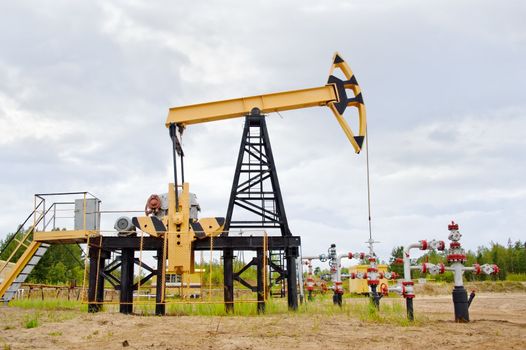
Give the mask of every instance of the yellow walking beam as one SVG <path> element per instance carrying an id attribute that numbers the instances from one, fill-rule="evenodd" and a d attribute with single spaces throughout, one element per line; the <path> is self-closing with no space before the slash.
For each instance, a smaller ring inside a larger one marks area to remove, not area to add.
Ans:
<path id="1" fill-rule="evenodd" d="M 356 152 L 360 152 L 366 132 L 366 112 L 360 88 L 354 75 L 347 63 L 336 53 L 333 58 L 327 85 L 319 87 L 260 95 L 177 107 L 170 108 L 166 123 L 168 128 L 172 123 L 184 128 L 188 125 L 241 117 L 249 114 L 253 108 L 257 108 L 263 113 L 276 112 L 318 106 L 329 106 Z M 359 128 L 356 135 L 352 130 L 343 115 L 348 106 L 357 107 Z M 336 70 L 340 70 L 347 80 L 342 80 L 332 74 Z M 347 98 L 348 89 L 354 97 Z"/>
<path id="2" fill-rule="evenodd" d="M 259 108 L 262 113 L 267 113 L 325 105 L 330 102 L 337 101 L 337 93 L 335 89 L 332 85 L 326 85 L 321 87 L 268 94 L 199 104 L 170 108 L 169 115 L 166 123 L 167 127 L 172 123 L 187 125 L 214 121 L 245 116 L 254 108 Z"/>

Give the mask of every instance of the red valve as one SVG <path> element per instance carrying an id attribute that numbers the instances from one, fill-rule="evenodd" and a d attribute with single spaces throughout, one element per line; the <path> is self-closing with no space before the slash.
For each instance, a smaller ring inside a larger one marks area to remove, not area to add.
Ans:
<path id="1" fill-rule="evenodd" d="M 450 248 L 459 248 L 461 246 L 460 242 L 451 242 L 450 244 Z"/>
<path id="2" fill-rule="evenodd" d="M 342 282 L 335 282 L 335 289 L 334 289 L 336 294 L 342 294 L 344 293 L 342 285 Z"/>
<path id="3" fill-rule="evenodd" d="M 494 271 L 494 273 L 495 275 L 499 273 L 500 271 L 499 267 L 495 264 L 493 265 Z"/>
<path id="4" fill-rule="evenodd" d="M 466 255 L 462 254 L 449 254 L 451 255 L 447 255 L 447 261 L 450 262 L 466 262 L 467 258 L 466 259 Z"/>
<path id="5" fill-rule="evenodd" d="M 382 295 L 387 296 L 388 296 L 389 292 L 389 288 L 388 288 L 387 284 L 383 283 L 380 286 L 380 290 Z"/>
<path id="6" fill-rule="evenodd" d="M 451 224 L 448 225 L 448 230 L 450 231 L 454 230 L 458 230 L 459 228 L 458 224 L 453 221 L 452 220 Z"/>

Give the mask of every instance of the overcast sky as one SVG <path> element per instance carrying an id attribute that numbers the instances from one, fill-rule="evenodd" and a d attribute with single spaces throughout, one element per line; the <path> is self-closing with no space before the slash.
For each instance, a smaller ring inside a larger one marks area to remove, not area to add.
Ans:
<path id="1" fill-rule="evenodd" d="M 0 196 L 3 206 L 0 216 L 0 238 L 13 231 L 33 207 L 33 193 L 60 191 L 91 191 L 103 201 L 102 210 L 141 210 L 149 194 L 166 192 L 171 176 L 170 141 L 164 123 L 169 107 L 200 102 L 325 85 L 333 52 L 338 51 L 348 61 L 361 86 L 368 113 L 373 235 L 379 242 L 377 253 L 386 260 L 392 248 L 426 238 L 447 239 L 447 223 L 453 219 L 459 221 L 465 248 L 526 238 L 525 132 L 526 128 L 526 1 L 66 1 L 48 1 L 3 1 L 0 7 Z M 333 242 L 343 251 L 364 251 L 368 237 L 365 153 L 356 155 L 328 108 L 313 108 L 268 115 L 268 124 L 291 231 L 302 238 L 304 255 L 321 254 Z M 242 118 L 188 127 L 184 137 L 186 177 L 203 210 L 201 216 L 225 216 L 243 124 Z"/>

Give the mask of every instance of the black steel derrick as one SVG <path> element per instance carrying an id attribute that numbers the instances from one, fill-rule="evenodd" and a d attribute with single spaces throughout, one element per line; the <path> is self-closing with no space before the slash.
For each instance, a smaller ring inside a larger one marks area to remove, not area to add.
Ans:
<path id="1" fill-rule="evenodd" d="M 291 236 L 284 206 L 275 164 L 265 120 L 265 116 L 260 114 L 256 108 L 251 114 L 246 116 L 230 197 L 226 216 L 225 227 L 226 236 L 231 228 L 247 228 L 246 224 L 251 224 L 250 228 L 254 228 L 254 222 L 259 222 L 261 228 L 280 228 L 282 236 Z M 234 218 L 234 211 L 239 211 L 250 217 L 244 219 Z"/>
<path id="2" fill-rule="evenodd" d="M 281 238 L 295 238 L 298 244 L 290 245 L 286 242 L 272 247 L 270 240 L 268 250 L 282 252 L 286 256 L 278 263 L 270 260 L 269 271 L 279 274 L 276 281 L 271 281 L 272 272 L 267 278 L 273 283 L 278 283 L 286 279 L 287 283 L 288 308 L 297 309 L 297 302 L 296 260 L 299 255 L 298 248 L 300 244 L 299 237 L 293 237 L 289 228 L 273 155 L 265 118 L 256 107 L 245 117 L 245 121 L 225 222 L 225 236 L 228 236 L 229 230 L 234 228 L 243 229 L 267 228 L 280 229 Z M 233 270 L 230 266 L 230 260 L 233 259 L 232 249 L 227 248 L 223 250 L 225 266 L 224 273 L 225 287 L 225 302 L 233 302 L 233 285 L 230 281 L 236 280 L 243 284 L 243 280 Z M 256 249 L 259 259 L 268 253 Z M 258 266 L 258 279 L 260 275 L 259 268 L 260 264 L 255 260 L 251 263 Z M 239 217 L 238 211 L 244 214 L 243 218 Z M 227 306 L 227 310 L 231 310 L 233 306 Z M 246 243 L 253 243 L 247 239 Z M 261 245 L 254 245 L 254 247 L 261 247 Z M 263 307 L 257 311 L 264 311 Z M 252 291 L 256 288 L 251 286 Z M 276 237 L 267 237 L 271 239 Z M 284 285 L 282 291 L 284 294 Z"/>

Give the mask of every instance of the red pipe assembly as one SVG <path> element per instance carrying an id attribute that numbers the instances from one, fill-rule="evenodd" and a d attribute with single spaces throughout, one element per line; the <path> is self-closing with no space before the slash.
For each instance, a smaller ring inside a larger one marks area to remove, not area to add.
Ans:
<path id="1" fill-rule="evenodd" d="M 407 317 L 412 322 L 414 319 L 413 300 L 415 296 L 414 287 L 414 283 L 411 277 L 411 270 L 419 269 L 421 267 L 415 266 L 411 266 L 410 257 L 410 250 L 417 248 L 420 250 L 437 250 L 441 251 L 445 249 L 445 241 L 431 240 L 432 241 L 422 240 L 417 243 L 414 243 L 404 247 L 403 257 L 404 273 L 404 280 L 395 287 L 389 288 L 389 290 L 401 294 L 405 298 L 406 302 Z"/>
<path id="2" fill-rule="evenodd" d="M 302 257 L 302 259 L 307 261 L 307 266 L 311 269 L 310 261 L 314 259 L 318 259 L 322 262 L 328 261 L 330 269 L 331 275 L 331 280 L 334 285 L 330 288 L 334 291 L 333 299 L 333 303 L 336 305 L 342 306 L 343 297 L 344 291 L 342 280 L 341 267 L 341 260 L 345 258 L 351 259 L 355 256 L 351 253 L 341 254 L 337 254 L 336 245 L 332 243 L 328 250 L 328 254 L 321 254 L 318 256 L 314 256 Z M 312 292 L 314 289 L 312 285 L 312 290 L 309 289 L 309 278 L 308 276 L 306 286 L 309 294 L 308 300 L 312 300 Z M 321 285 L 322 289 L 325 286 Z M 311 276 L 310 271 L 308 275 Z M 360 258 L 360 255 L 356 256 Z"/>
<path id="3" fill-rule="evenodd" d="M 377 259 L 373 249 L 373 241 L 369 240 L 369 247 L 370 253 L 366 255 L 365 253 L 355 253 L 352 257 L 358 258 L 369 265 L 366 273 L 359 272 L 350 274 L 350 279 L 362 279 L 367 280 L 367 283 L 370 289 L 370 297 L 371 301 L 378 310 L 380 305 L 380 300 L 383 296 L 388 294 L 389 289 L 386 285 L 379 293 L 378 288 L 381 279 L 394 280 L 399 276 L 394 272 L 387 272 L 383 273 L 378 270 L 377 263 Z M 349 253 L 349 257 L 351 257 L 351 253 Z"/>
<path id="4" fill-rule="evenodd" d="M 470 267 L 465 265 L 467 258 L 464 250 L 461 245 L 460 240 L 462 236 L 459 230 L 459 225 L 453 221 L 448 226 L 449 233 L 448 238 L 450 241 L 449 248 L 446 252 L 447 263 L 451 265 L 446 267 L 443 263 L 436 264 L 424 263 L 419 268 L 422 273 L 428 273 L 432 275 L 442 274 L 446 271 L 452 271 L 454 275 L 454 288 L 452 292 L 452 296 L 454 307 L 456 322 L 469 322 L 469 307 L 475 296 L 474 290 L 472 291 L 468 300 L 467 292 L 463 285 L 463 275 L 465 271 L 472 271 L 477 275 L 484 274 L 489 275 L 498 273 L 499 269 L 497 265 L 491 264 L 486 264 L 482 265 L 476 264 Z"/>
<path id="5" fill-rule="evenodd" d="M 308 267 L 307 273 L 307 277 L 305 283 L 305 287 L 307 291 L 307 300 L 312 301 L 314 292 L 316 287 L 320 287 L 321 292 L 324 293 L 327 289 L 325 282 L 321 282 L 317 283 L 314 278 L 314 275 L 312 265 L 312 260 L 321 258 L 319 257 L 305 257 L 301 259 L 305 261 L 302 263 Z"/>

